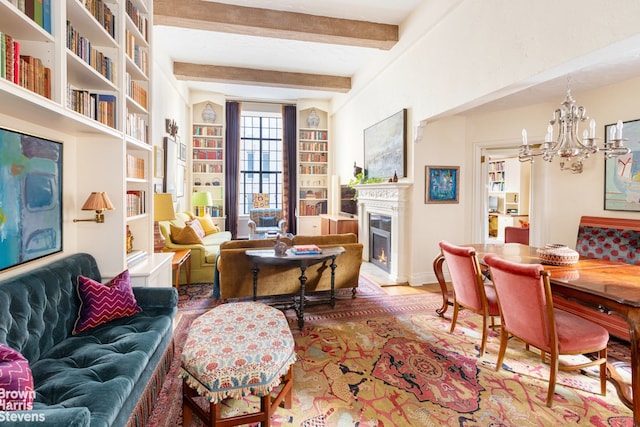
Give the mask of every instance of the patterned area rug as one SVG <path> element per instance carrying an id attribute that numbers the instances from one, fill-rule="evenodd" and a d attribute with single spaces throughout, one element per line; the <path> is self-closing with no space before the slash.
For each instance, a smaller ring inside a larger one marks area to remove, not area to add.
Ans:
<path id="1" fill-rule="evenodd" d="M 499 344 L 499 333 L 492 332 L 488 341 L 487 352 L 479 358 L 481 317 L 462 310 L 454 335 L 449 333 L 450 319 L 437 317 L 434 311 L 442 302 L 438 293 L 406 296 L 376 296 L 340 299 L 334 309 L 324 305 L 311 306 L 305 314 L 305 326 L 299 331 L 294 313 L 286 311 L 295 338 L 298 357 L 294 372 L 293 409 L 279 408 L 272 417 L 272 426 L 314 427 L 319 426 L 526 426 L 569 425 L 632 426 L 631 412 L 619 402 L 614 387 L 609 384 L 606 397 L 590 392 L 598 389 L 598 379 L 592 372 L 560 374 L 552 409 L 545 406 L 548 370 L 540 365 L 538 353 L 525 351 L 523 343 L 510 342 L 503 369 L 496 373 L 495 366 Z M 177 367 L 189 324 L 202 311 L 183 311 L 175 335 L 177 348 L 176 357 L 151 419 L 151 426 L 181 426 L 181 382 L 177 376 Z M 257 407 L 259 401 L 252 396 L 242 400 L 226 402 L 222 414 L 236 413 Z M 614 353 L 625 356 L 624 346 L 619 346 Z"/>
<path id="2" fill-rule="evenodd" d="M 213 308 L 221 302 L 211 296 L 213 287 L 211 283 L 198 283 L 200 284 L 182 285 L 179 290 L 179 296 L 178 307 L 180 311 L 199 310 Z M 362 274 L 359 278 L 358 288 L 356 293 L 358 297 L 366 297 L 386 294 L 380 287 L 364 276 Z M 336 298 L 341 299 L 352 299 L 352 290 L 350 289 L 338 289 L 336 292 Z M 328 292 L 324 292 L 320 294 L 328 294 Z"/>

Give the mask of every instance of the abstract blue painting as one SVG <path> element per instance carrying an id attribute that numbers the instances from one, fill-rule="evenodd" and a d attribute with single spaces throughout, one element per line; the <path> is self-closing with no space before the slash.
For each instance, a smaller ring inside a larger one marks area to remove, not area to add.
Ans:
<path id="1" fill-rule="evenodd" d="M 62 251 L 62 143 L 7 129 L 0 129 L 0 271 L 58 252 Z"/>
<path id="2" fill-rule="evenodd" d="M 625 144 L 631 151 L 627 154 L 605 159 L 605 183 L 604 206 L 604 210 L 629 211 L 640 212 L 640 120 L 633 120 L 635 121 L 624 122 L 621 130 L 623 139 L 626 139 Z M 608 142 L 612 134 L 611 132 L 615 130 L 617 124 L 605 125 L 605 140 Z"/>
<path id="3" fill-rule="evenodd" d="M 425 203 L 458 203 L 458 183 L 459 167 L 437 166 L 426 166 L 425 175 Z"/>

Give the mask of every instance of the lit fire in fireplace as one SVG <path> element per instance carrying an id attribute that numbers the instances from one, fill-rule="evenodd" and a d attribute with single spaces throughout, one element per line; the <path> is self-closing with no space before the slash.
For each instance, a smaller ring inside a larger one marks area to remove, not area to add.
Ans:
<path id="1" fill-rule="evenodd" d="M 384 248 L 383 250 L 382 248 L 381 253 L 377 258 L 377 261 L 384 265 L 388 264 L 387 263 L 387 256 L 385 253 Z"/>

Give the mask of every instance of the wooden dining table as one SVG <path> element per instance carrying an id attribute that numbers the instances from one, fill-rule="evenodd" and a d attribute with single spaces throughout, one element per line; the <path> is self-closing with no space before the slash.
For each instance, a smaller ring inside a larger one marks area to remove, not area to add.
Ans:
<path id="1" fill-rule="evenodd" d="M 617 315 L 625 319 L 629 327 L 631 355 L 631 384 L 626 383 L 618 373 L 618 369 L 629 367 L 621 364 L 608 364 L 609 379 L 615 386 L 621 401 L 633 411 L 634 426 L 640 426 L 640 266 L 613 261 L 581 257 L 576 264 L 563 266 L 544 265 L 545 269 L 551 272 L 550 277 L 552 293 L 595 309 L 613 316 Z M 535 247 L 513 243 L 497 243 L 495 244 L 463 244 L 459 246 L 473 247 L 481 264 L 485 254 L 493 253 L 505 259 L 515 262 L 529 264 L 541 263 Z M 434 271 L 443 295 L 443 305 L 435 311 L 443 317 L 450 303 L 450 297 L 443 271 L 444 257 L 441 253 L 433 262 Z"/>

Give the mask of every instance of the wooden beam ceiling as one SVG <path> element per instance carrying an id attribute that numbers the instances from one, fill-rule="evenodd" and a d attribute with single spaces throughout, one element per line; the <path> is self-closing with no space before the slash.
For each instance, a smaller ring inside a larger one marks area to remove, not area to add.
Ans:
<path id="1" fill-rule="evenodd" d="M 311 15 L 307 14 L 239 6 L 199 0 L 154 0 L 154 25 L 163 25 L 202 30 L 314 42 L 355 46 L 390 50 L 398 41 L 399 30 L 397 25 L 393 25 Z"/>
<path id="2" fill-rule="evenodd" d="M 179 80 L 183 80 L 256 85 L 275 87 L 281 87 L 316 90 L 322 90 L 345 93 L 351 89 L 351 79 L 347 77 L 300 73 L 232 67 L 174 62 L 174 75 Z"/>

